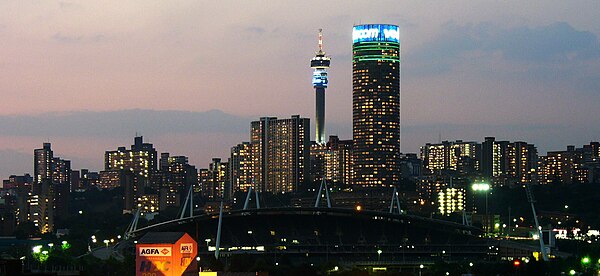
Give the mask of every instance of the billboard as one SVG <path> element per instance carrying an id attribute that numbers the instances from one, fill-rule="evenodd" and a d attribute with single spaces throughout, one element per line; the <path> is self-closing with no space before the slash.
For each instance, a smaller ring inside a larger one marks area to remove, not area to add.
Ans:
<path id="1" fill-rule="evenodd" d="M 399 27 L 395 25 L 381 24 L 368 24 L 366 25 L 360 25 L 354 26 L 352 35 L 353 43 L 378 41 L 385 42 L 393 42 L 400 43 L 399 32 Z"/>
<path id="2" fill-rule="evenodd" d="M 184 233 L 164 232 L 166 233 L 149 233 L 140 239 L 136 245 L 136 276 L 159 276 L 184 275 L 183 273 L 195 271 L 197 264 L 195 259 L 197 255 L 197 244 L 188 234 Z"/>

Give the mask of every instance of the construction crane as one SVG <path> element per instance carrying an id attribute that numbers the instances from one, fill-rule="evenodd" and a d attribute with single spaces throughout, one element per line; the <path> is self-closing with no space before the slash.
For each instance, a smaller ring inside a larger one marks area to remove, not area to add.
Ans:
<path id="1" fill-rule="evenodd" d="M 534 204 L 536 201 L 531 190 L 530 185 L 531 184 L 526 184 L 525 186 L 528 202 L 530 203 L 535 223 L 535 226 L 538 232 L 539 241 L 540 245 L 540 250 L 542 257 L 543 261 L 549 261 L 543 239 L 543 233 L 538 221 L 538 220 Z"/>

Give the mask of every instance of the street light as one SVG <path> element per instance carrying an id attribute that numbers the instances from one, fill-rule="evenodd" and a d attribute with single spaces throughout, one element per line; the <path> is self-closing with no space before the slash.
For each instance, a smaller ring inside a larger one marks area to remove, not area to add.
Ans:
<path id="1" fill-rule="evenodd" d="M 488 231 L 489 218 L 488 209 L 488 191 L 491 189 L 490 184 L 486 183 L 475 183 L 473 184 L 472 185 L 472 190 L 476 192 L 485 192 L 485 215 L 486 213 L 485 220 L 485 226 L 486 234 Z"/>
<path id="2" fill-rule="evenodd" d="M 380 249 L 377 250 L 378 256 L 378 261 L 380 261 L 380 256 L 382 252 L 382 250 Z"/>
<path id="3" fill-rule="evenodd" d="M 34 246 L 32 249 L 32 252 L 35 253 L 40 253 L 41 251 L 42 246 L 40 245 L 36 245 L 38 246 Z"/>

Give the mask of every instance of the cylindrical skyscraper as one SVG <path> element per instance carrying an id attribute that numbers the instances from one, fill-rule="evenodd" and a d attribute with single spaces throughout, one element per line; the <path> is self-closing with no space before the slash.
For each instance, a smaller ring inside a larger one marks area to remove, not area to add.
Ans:
<path id="1" fill-rule="evenodd" d="M 400 52 L 399 27 L 394 25 L 379 24 L 355 25 L 353 31 L 353 140 L 354 184 L 366 186 L 386 186 L 397 185 L 400 179 Z"/>
<path id="2" fill-rule="evenodd" d="M 315 57 L 311 59 L 311 66 L 314 70 L 313 72 L 312 83 L 316 93 L 316 107 L 315 122 L 316 137 L 315 139 L 316 143 L 321 145 L 326 143 L 325 132 L 325 89 L 327 88 L 328 82 L 327 70 L 330 65 L 330 58 L 326 56 L 323 50 L 322 30 L 320 28 L 319 33 L 319 49 Z"/>

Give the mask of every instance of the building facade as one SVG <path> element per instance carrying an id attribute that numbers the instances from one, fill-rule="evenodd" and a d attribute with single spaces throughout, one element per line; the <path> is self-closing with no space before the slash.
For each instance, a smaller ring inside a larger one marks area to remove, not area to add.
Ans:
<path id="1" fill-rule="evenodd" d="M 125 147 L 119 147 L 114 151 L 105 151 L 105 170 L 100 173 L 100 185 L 107 188 L 115 187 L 119 186 L 124 188 L 124 212 L 130 212 L 137 208 L 137 199 L 149 193 L 158 195 L 159 185 L 152 181 L 154 175 L 157 171 L 157 152 L 151 143 L 144 143 L 142 135 L 134 138 L 134 144 L 128 149 Z"/>
<path id="2" fill-rule="evenodd" d="M 54 156 L 50 143 L 44 143 L 42 148 L 34 149 L 34 180 L 32 186 L 32 193 L 28 200 L 29 206 L 29 218 L 40 231 L 42 233 L 53 232 L 55 217 L 64 217 L 68 216 L 68 205 L 70 197 L 71 183 L 71 164 L 69 160 L 65 160 Z"/>
<path id="3" fill-rule="evenodd" d="M 465 142 L 461 140 L 455 141 L 446 141 L 436 144 L 427 143 L 426 145 L 421 147 L 421 158 L 425 167 L 429 173 L 433 173 L 443 171 L 455 171 L 461 173 L 473 173 L 479 169 L 480 148 L 480 144 L 473 142 Z"/>
<path id="4" fill-rule="evenodd" d="M 251 146 L 253 165 L 253 176 L 255 188 L 259 191 L 263 191 L 275 193 L 285 193 L 297 191 L 301 186 L 306 185 L 309 179 L 310 127 L 310 119 L 295 115 L 288 119 L 278 119 L 274 117 L 264 117 L 257 121 L 251 122 Z"/>
<path id="5" fill-rule="evenodd" d="M 230 181 L 232 187 L 233 193 L 240 191 L 245 192 L 251 187 L 253 182 L 252 157 L 252 148 L 250 142 L 244 142 L 231 148 L 230 157 L 228 162 L 230 171 L 229 173 Z"/>

